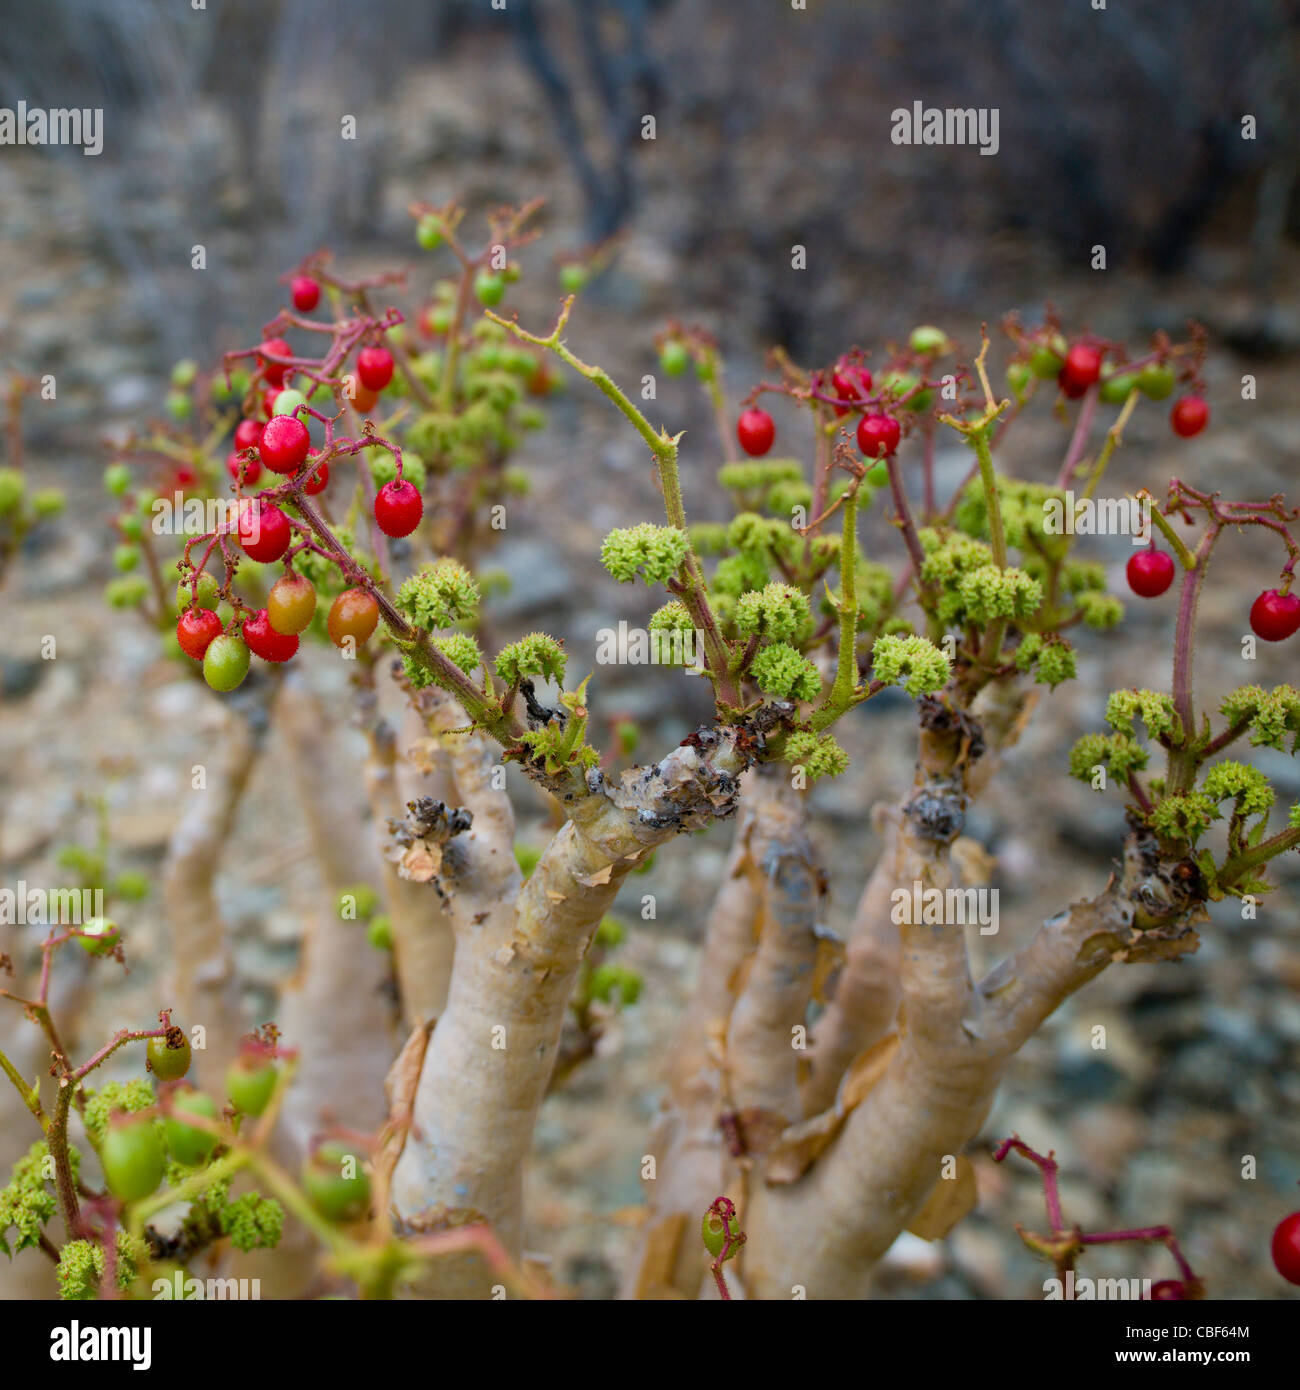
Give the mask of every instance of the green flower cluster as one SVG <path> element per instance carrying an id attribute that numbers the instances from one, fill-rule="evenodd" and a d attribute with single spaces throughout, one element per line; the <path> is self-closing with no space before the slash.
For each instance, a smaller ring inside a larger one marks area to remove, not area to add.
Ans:
<path id="1" fill-rule="evenodd" d="M 473 620 L 477 615 L 479 600 L 478 588 L 468 570 L 458 561 L 450 557 L 445 557 L 425 566 L 403 583 L 397 595 L 397 606 L 415 626 L 429 632 L 450 626 L 456 622 Z"/>
<path id="2" fill-rule="evenodd" d="M 221 1207 L 218 1218 L 222 1233 L 230 1238 L 235 1247 L 246 1253 L 257 1248 L 274 1248 L 279 1242 L 283 1231 L 284 1211 L 279 1201 L 252 1191 Z"/>
<path id="3" fill-rule="evenodd" d="M 1287 683 L 1268 691 L 1254 685 L 1239 687 L 1226 697 L 1219 709 L 1231 725 L 1247 722 L 1250 730 L 1250 743 L 1255 746 L 1266 746 L 1295 754 L 1300 747 L 1300 691 Z"/>
<path id="4" fill-rule="evenodd" d="M 915 697 L 936 692 L 946 684 L 950 673 L 950 662 L 946 653 L 922 636 L 881 635 L 873 643 L 872 666 L 873 678 L 892 684 L 902 685 L 908 694 Z"/>
<path id="5" fill-rule="evenodd" d="M 146 1109 L 156 1103 L 152 1084 L 146 1078 L 136 1078 L 125 1082 L 107 1082 L 96 1090 L 86 1092 L 82 1117 L 87 1132 L 96 1149 L 101 1142 L 110 1115 L 116 1112 L 132 1113 Z"/>
<path id="6" fill-rule="evenodd" d="M 9 1257 L 39 1243 L 44 1226 L 55 1214 L 56 1200 L 43 1175 L 49 1167 L 49 1151 L 45 1141 L 38 1141 L 16 1162 L 8 1185 L 0 1190 L 0 1250 Z M 69 1150 L 75 1175 L 79 1165 L 79 1153 L 75 1150 Z M 10 1229 L 16 1233 L 11 1242 Z"/>
<path id="7" fill-rule="evenodd" d="M 544 676 L 559 685 L 563 684 L 567 663 L 567 657 L 558 641 L 544 632 L 533 632 L 503 648 L 496 658 L 495 667 L 498 676 L 509 686 L 514 687 L 524 678 Z"/>
<path id="8" fill-rule="evenodd" d="M 483 661 L 482 653 L 475 639 L 467 633 L 453 632 L 432 638 L 432 645 L 467 675 L 473 675 Z"/>
<path id="9" fill-rule="evenodd" d="M 1071 534 L 1047 530 L 1047 519 L 1054 511 L 1064 516 L 1065 494 L 1061 489 L 1040 483 L 1024 481 L 999 474 L 995 480 L 1005 538 L 1009 547 L 1025 554 L 1045 557 L 1049 562 L 1061 559 L 1069 548 Z M 982 480 L 976 477 L 967 487 L 953 514 L 954 526 L 970 535 L 984 540 L 989 537 L 989 516 L 986 496 Z"/>
<path id="10" fill-rule="evenodd" d="M 800 590 L 781 582 L 770 582 L 760 589 L 742 593 L 737 600 L 734 622 L 739 633 L 779 642 L 805 640 L 813 624 L 808 600 Z"/>
<path id="11" fill-rule="evenodd" d="M 641 523 L 635 527 L 615 529 L 606 536 L 601 548 L 601 560 L 612 577 L 619 582 L 633 582 L 639 575 L 647 584 L 666 583 L 677 572 L 689 548 L 688 536 L 678 528 Z"/>
<path id="12" fill-rule="evenodd" d="M 922 584 L 937 590 L 936 615 L 944 625 L 982 626 L 1000 619 L 1026 620 L 1036 612 L 1042 603 L 1042 585 L 1024 570 L 1013 567 L 1001 568 L 993 562 L 991 551 L 983 543 L 960 534 L 943 537 L 928 527 L 919 534 L 924 554 L 921 569 Z"/>
<path id="13" fill-rule="evenodd" d="M 1122 782 L 1126 782 L 1130 774 L 1146 768 L 1149 756 L 1147 750 L 1130 735 L 1117 733 L 1108 736 L 1100 733 L 1089 733 L 1079 739 L 1072 749 L 1069 758 L 1070 775 L 1083 782 L 1091 782 L 1095 767 L 1102 766 Z"/>
<path id="14" fill-rule="evenodd" d="M 1034 669 L 1036 682 L 1046 684 L 1053 689 L 1063 681 L 1074 678 L 1076 674 L 1075 652 L 1067 641 L 1054 634 L 1044 637 L 1036 632 L 1025 635 L 1016 649 L 1014 662 L 1022 673 Z"/>
<path id="15" fill-rule="evenodd" d="M 775 643 L 760 650 L 755 657 L 749 672 L 762 691 L 776 698 L 812 701 L 820 694 L 822 683 L 815 664 L 794 648 L 784 643 Z"/>
<path id="16" fill-rule="evenodd" d="M 62 1249 L 56 1273 L 61 1299 L 82 1301 L 99 1298 L 100 1285 L 105 1269 L 105 1253 L 100 1242 L 81 1239 L 68 1242 Z M 133 1240 L 126 1232 L 119 1230 L 116 1235 L 116 1285 L 121 1290 L 128 1289 L 136 1277 L 138 1269 L 148 1257 L 141 1243 Z"/>
<path id="17" fill-rule="evenodd" d="M 847 769 L 849 762 L 848 754 L 829 733 L 819 736 L 810 731 L 796 731 L 787 738 L 783 756 L 793 767 L 802 767 L 809 782 L 814 782 L 825 776 L 838 776 Z"/>

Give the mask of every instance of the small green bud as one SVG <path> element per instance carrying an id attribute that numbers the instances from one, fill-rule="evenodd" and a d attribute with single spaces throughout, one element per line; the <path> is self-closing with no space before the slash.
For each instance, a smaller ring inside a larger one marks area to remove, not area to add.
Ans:
<path id="1" fill-rule="evenodd" d="M 1064 358 L 1047 346 L 1039 346 L 1033 349 L 1029 361 L 1029 368 L 1033 375 L 1040 379 L 1056 379 L 1064 365 Z"/>
<path id="2" fill-rule="evenodd" d="M 106 491 L 111 495 L 121 497 L 128 491 L 131 485 L 131 471 L 125 463 L 114 463 L 105 468 L 103 478 Z"/>
<path id="3" fill-rule="evenodd" d="M 690 355 L 685 345 L 677 339 L 669 339 L 663 345 L 660 351 L 660 364 L 664 372 L 671 377 L 679 377 L 686 371 L 690 360 Z"/>
<path id="4" fill-rule="evenodd" d="M 443 242 L 443 224 L 440 218 L 433 214 L 426 214 L 421 216 L 417 224 L 416 233 L 417 242 L 423 249 L 431 251 L 437 249 Z"/>

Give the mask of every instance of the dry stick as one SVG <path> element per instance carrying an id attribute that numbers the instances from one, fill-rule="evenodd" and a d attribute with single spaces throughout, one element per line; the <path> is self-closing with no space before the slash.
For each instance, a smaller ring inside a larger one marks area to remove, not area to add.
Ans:
<path id="1" fill-rule="evenodd" d="M 522 1169 L 531 1146 L 533 1126 L 553 1068 L 568 1000 L 587 945 L 625 875 L 653 849 L 682 829 L 696 828 L 734 809 L 738 779 L 751 758 L 733 740 L 702 729 L 696 736 L 702 747 L 680 746 L 654 767 L 626 774 L 619 786 L 609 786 L 595 773 L 589 774 L 590 795 L 573 798 L 566 807 L 570 818 L 547 847 L 512 909 L 510 899 L 520 880 L 505 832 L 509 824 L 505 801 L 485 841 L 472 841 L 445 864 L 457 931 L 456 959 L 448 1005 L 430 1041 L 416 1097 L 415 1124 L 394 1174 L 393 1203 L 402 1219 L 445 1220 L 450 1211 L 472 1209 L 488 1219 L 509 1251 L 519 1250 L 522 1226 Z M 440 1274 L 438 1292 L 463 1295 L 483 1289 L 481 1272 L 460 1267 Z M 456 768 L 457 786 L 465 791 L 462 769 Z M 473 836 L 482 832 L 477 811 Z"/>

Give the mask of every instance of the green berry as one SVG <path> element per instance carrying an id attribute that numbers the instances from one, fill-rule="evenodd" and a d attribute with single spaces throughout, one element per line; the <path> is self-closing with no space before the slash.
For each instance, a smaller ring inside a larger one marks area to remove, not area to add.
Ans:
<path id="1" fill-rule="evenodd" d="M 671 377 L 679 377 L 686 371 L 690 360 L 690 355 L 685 345 L 676 339 L 670 339 L 664 343 L 660 351 L 660 364 L 664 372 Z"/>
<path id="2" fill-rule="evenodd" d="M 416 231 L 417 242 L 425 250 L 435 250 L 441 245 L 443 238 L 443 225 L 441 219 L 432 214 L 425 214 L 418 221 Z"/>
<path id="3" fill-rule="evenodd" d="M 162 1181 L 165 1167 L 163 1144 L 152 1119 L 147 1117 L 124 1116 L 111 1119 L 102 1139 L 99 1155 L 106 1182 L 111 1192 L 121 1201 L 127 1203 L 138 1201 L 155 1191 Z"/>
<path id="4" fill-rule="evenodd" d="M 262 1114 L 270 1100 L 278 1080 L 278 1069 L 273 1061 L 265 1057 L 252 1054 L 239 1056 L 228 1068 L 225 1079 L 229 1100 L 243 1113 L 255 1117 Z"/>
<path id="5" fill-rule="evenodd" d="M 219 585 L 214 576 L 205 571 L 200 573 L 197 585 L 197 598 L 199 607 L 216 611 L 219 601 Z M 190 606 L 193 595 L 191 587 L 192 576 L 178 582 L 176 593 L 177 612 L 181 612 Z"/>
<path id="6" fill-rule="evenodd" d="M 131 472 L 128 466 L 122 463 L 114 463 L 105 468 L 103 478 L 106 491 L 112 496 L 122 496 L 129 490 L 131 483 Z"/>
<path id="7" fill-rule="evenodd" d="M 567 262 L 560 266 L 559 275 L 561 287 L 567 293 L 576 293 L 582 290 L 587 284 L 589 272 L 586 266 L 578 262 Z"/>
<path id="8" fill-rule="evenodd" d="M 1008 385 L 1018 400 L 1022 399 L 1033 375 L 1029 363 L 1019 362 L 1013 362 L 1007 367 L 1006 377 Z"/>
<path id="9" fill-rule="evenodd" d="M 726 1258 L 731 1259 L 739 1247 L 738 1240 L 740 1233 L 739 1219 L 733 1215 L 724 1225 L 723 1218 L 711 1209 L 704 1214 L 702 1221 L 702 1238 L 708 1254 L 715 1259 L 721 1254 L 726 1243 L 727 1233 L 731 1235 L 732 1243 Z"/>
<path id="10" fill-rule="evenodd" d="M 123 544 L 115 547 L 113 554 L 113 562 L 115 569 L 123 573 L 127 573 L 137 568 L 140 556 L 140 552 L 136 546 L 129 544 Z"/>
<path id="11" fill-rule="evenodd" d="M 1040 346 L 1034 349 L 1029 360 L 1029 368 L 1033 375 L 1040 379 L 1056 379 L 1064 365 L 1064 358 L 1048 347 Z"/>
<path id="12" fill-rule="evenodd" d="M 84 950 L 93 955 L 103 956 L 111 953 L 116 946 L 120 937 L 120 927 L 110 919 L 101 916 L 88 919 L 80 928 L 82 934 L 76 938 Z"/>
<path id="13" fill-rule="evenodd" d="M 172 1026 L 165 1036 L 149 1038 L 147 1045 L 147 1068 L 162 1080 L 174 1081 L 183 1078 L 190 1068 L 192 1055 L 190 1044 L 183 1030 L 177 1026 Z"/>
<path id="14" fill-rule="evenodd" d="M 249 649 L 241 638 L 229 633 L 222 633 L 209 643 L 203 658 L 203 671 L 206 682 L 213 690 L 223 693 L 236 689 L 244 680 L 248 672 L 251 658 Z"/>
<path id="15" fill-rule="evenodd" d="M 212 1097 L 201 1091 L 188 1088 L 177 1093 L 172 1100 L 173 1115 L 166 1117 L 163 1122 L 163 1135 L 168 1150 L 177 1162 L 190 1166 L 204 1162 L 219 1143 L 217 1136 L 202 1128 L 187 1124 L 178 1116 L 187 1114 L 215 1121 L 218 1119 L 218 1108 Z"/>
<path id="16" fill-rule="evenodd" d="M 307 404 L 307 400 L 303 393 L 295 389 L 287 388 L 281 390 L 274 400 L 273 415 L 291 415 Z"/>
<path id="17" fill-rule="evenodd" d="M 952 345 L 946 334 L 940 328 L 930 325 L 923 325 L 914 329 L 910 335 L 909 346 L 913 352 L 928 356 L 944 355 L 952 350 Z"/>
<path id="18" fill-rule="evenodd" d="M 308 1198 L 320 1214 L 333 1221 L 351 1221 L 365 1214 L 370 1202 L 370 1181 L 357 1156 L 339 1141 L 325 1141 L 318 1146 L 305 1162 L 302 1171 L 302 1184 Z"/>
<path id="19" fill-rule="evenodd" d="M 378 914 L 371 919 L 367 928 L 367 937 L 369 944 L 377 949 L 391 951 L 394 946 L 391 918 L 386 914 Z"/>
<path id="20" fill-rule="evenodd" d="M 193 406 L 189 395 L 182 391 L 172 391 L 167 394 L 164 404 L 168 414 L 178 421 L 182 421 L 188 418 L 192 414 Z"/>
<path id="21" fill-rule="evenodd" d="M 197 376 L 198 366 L 193 359 L 182 359 L 174 365 L 171 374 L 171 384 L 176 388 L 183 390 L 192 386 Z"/>
<path id="22" fill-rule="evenodd" d="M 499 304 L 504 296 L 505 280 L 501 275 L 487 270 L 480 270 L 476 276 L 474 282 L 474 291 L 481 304 L 487 307 L 493 307 Z"/>
<path id="23" fill-rule="evenodd" d="M 1172 392 L 1176 383 L 1176 377 L 1172 368 L 1167 365 L 1151 363 L 1140 369 L 1137 375 L 1137 387 L 1149 399 L 1156 401 L 1165 400 Z"/>
<path id="24" fill-rule="evenodd" d="M 1102 380 L 1099 391 L 1100 400 L 1106 404 L 1123 405 L 1137 381 L 1135 374 L 1127 373 L 1113 373 Z"/>

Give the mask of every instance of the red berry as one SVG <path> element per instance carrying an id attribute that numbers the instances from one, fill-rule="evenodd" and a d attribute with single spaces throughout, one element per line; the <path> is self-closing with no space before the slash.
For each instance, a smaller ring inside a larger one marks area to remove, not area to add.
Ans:
<path id="1" fill-rule="evenodd" d="M 198 473 L 194 468 L 188 465 L 181 465 L 176 468 L 174 474 L 174 483 L 176 488 L 182 491 L 195 485 L 198 480 Z"/>
<path id="2" fill-rule="evenodd" d="M 247 499 L 240 509 L 237 532 L 241 546 L 252 560 L 266 563 L 274 562 L 283 556 L 290 544 L 291 530 L 288 518 L 282 510 L 273 504 Z"/>
<path id="3" fill-rule="evenodd" d="M 1293 635 L 1300 627 L 1300 597 L 1293 593 L 1283 594 L 1275 589 L 1261 592 L 1253 603 L 1250 612 L 1250 624 L 1256 634 L 1267 641 L 1281 641 Z"/>
<path id="4" fill-rule="evenodd" d="M 737 422 L 737 438 L 742 449 L 749 455 L 755 457 L 765 455 L 771 448 L 775 439 L 775 424 L 770 415 L 764 410 L 752 407 L 742 412 Z"/>
<path id="5" fill-rule="evenodd" d="M 1174 579 L 1175 567 L 1172 557 L 1165 552 L 1152 548 L 1133 553 L 1127 564 L 1126 573 L 1128 582 L 1131 588 L 1137 595 L 1153 599 L 1168 590 Z"/>
<path id="6" fill-rule="evenodd" d="M 1271 1252 L 1275 1266 L 1284 1279 L 1293 1284 L 1300 1285 L 1300 1210 L 1287 1216 L 1277 1226 L 1272 1237 Z"/>
<path id="7" fill-rule="evenodd" d="M 250 419 L 241 419 L 234 432 L 233 442 L 236 450 L 241 450 L 256 447 L 260 440 L 264 425 L 260 422 Z"/>
<path id="8" fill-rule="evenodd" d="M 377 523 L 384 534 L 395 538 L 407 536 L 415 530 L 424 514 L 421 493 L 406 479 L 394 479 L 381 488 L 376 498 L 374 512 Z"/>
<path id="9" fill-rule="evenodd" d="M 1151 1289 L 1150 1298 L 1154 1301 L 1182 1301 L 1185 1296 L 1184 1284 L 1178 1280 L 1169 1279 L 1156 1282 Z"/>
<path id="10" fill-rule="evenodd" d="M 308 428 L 295 416 L 272 416 L 263 431 L 259 445 L 259 451 L 262 462 L 273 472 L 288 474 L 294 472 L 306 459 L 310 443 Z"/>
<path id="11" fill-rule="evenodd" d="M 196 660 L 201 660 L 212 640 L 222 632 L 222 624 L 217 612 L 203 608 L 188 608 L 178 619 L 176 631 L 178 643 L 186 654 Z"/>
<path id="12" fill-rule="evenodd" d="M 307 276 L 296 276 L 291 283 L 291 297 L 295 308 L 304 313 L 311 312 L 317 305 L 320 295 L 320 286 L 316 280 Z"/>
<path id="13" fill-rule="evenodd" d="M 267 388 L 263 393 L 261 399 L 261 411 L 268 419 L 274 414 L 274 403 L 283 388 L 277 385 Z"/>
<path id="14" fill-rule="evenodd" d="M 299 649 L 299 637 L 295 634 L 281 634 L 270 624 L 267 609 L 263 608 L 243 623 L 242 634 L 245 642 L 252 652 L 264 660 L 277 663 L 289 660 Z"/>
<path id="15" fill-rule="evenodd" d="M 357 358 L 357 372 L 361 382 L 367 389 L 376 392 L 382 391 L 392 378 L 394 367 L 393 357 L 387 349 L 376 346 L 368 346 L 359 352 Z"/>
<path id="16" fill-rule="evenodd" d="M 860 450 L 867 458 L 884 458 L 894 453 L 901 438 L 901 428 L 897 420 L 881 412 L 864 415 L 857 428 L 857 439 Z"/>
<path id="17" fill-rule="evenodd" d="M 1058 382 L 1063 394 L 1072 399 L 1080 398 L 1099 379 L 1102 362 L 1102 353 L 1095 348 L 1082 344 L 1075 344 L 1069 349 L 1058 376 Z"/>
<path id="18" fill-rule="evenodd" d="M 873 383 L 872 373 L 865 367 L 841 363 L 832 376 L 832 384 L 836 395 L 846 401 L 856 401 L 870 394 Z M 835 407 L 836 416 L 842 416 L 848 412 L 849 406 Z"/>
<path id="19" fill-rule="evenodd" d="M 1172 428 L 1179 437 L 1190 438 L 1200 433 L 1208 423 L 1210 413 L 1208 405 L 1201 397 L 1194 395 L 1180 398 L 1172 409 L 1170 417 Z"/>
<path id="20" fill-rule="evenodd" d="M 254 484 L 261 475 L 261 466 L 256 458 L 243 459 L 239 450 L 229 454 L 227 460 L 227 469 L 232 479 L 238 480 L 242 477 L 242 481 L 246 484 Z"/>
<path id="21" fill-rule="evenodd" d="M 288 357 L 292 355 L 290 345 L 283 338 L 274 338 L 263 342 L 259 355 L 265 380 L 271 386 L 278 387 L 282 386 L 285 373 L 287 369 L 284 364 L 268 361 L 265 354 L 270 353 L 280 357 Z"/>
<path id="22" fill-rule="evenodd" d="M 317 495 L 325 489 L 329 481 L 329 469 L 327 463 L 321 463 L 308 478 L 304 485 L 304 492 L 309 495 Z M 309 461 L 318 454 L 318 450 L 310 450 L 308 457 Z M 311 468 L 310 461 L 306 467 Z"/>

